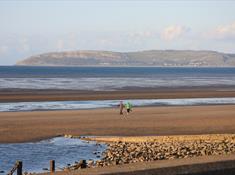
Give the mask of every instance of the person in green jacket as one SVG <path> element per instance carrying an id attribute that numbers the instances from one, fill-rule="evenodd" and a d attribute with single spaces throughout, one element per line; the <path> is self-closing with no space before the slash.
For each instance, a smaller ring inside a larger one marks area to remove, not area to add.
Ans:
<path id="1" fill-rule="evenodd" d="M 125 107 L 127 111 L 127 116 L 132 110 L 132 104 L 130 102 L 126 102 L 128 103 L 125 103 Z"/>

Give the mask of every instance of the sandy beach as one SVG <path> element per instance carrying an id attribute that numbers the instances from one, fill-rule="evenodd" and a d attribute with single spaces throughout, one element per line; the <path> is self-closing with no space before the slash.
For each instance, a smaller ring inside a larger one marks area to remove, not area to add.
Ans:
<path id="1" fill-rule="evenodd" d="M 173 137 L 177 135 L 185 139 L 185 135 L 190 135 L 194 139 L 204 134 L 235 134 L 235 105 L 206 105 L 204 106 L 187 106 L 143 107 L 134 107 L 133 112 L 127 117 L 119 115 L 119 107 L 110 108 L 82 110 L 68 110 L 46 111 L 12 112 L 0 112 L 0 143 L 9 143 L 32 142 L 67 134 L 77 136 L 100 136 L 102 141 L 102 136 L 117 136 L 113 139 L 126 139 L 122 136 L 132 136 L 127 137 L 138 141 L 144 137 L 134 137 L 137 136 L 148 136 L 147 139 L 152 138 L 156 139 L 156 136 L 164 136 L 157 139 L 167 136 Z M 31 101 L 70 100 L 94 100 L 117 99 L 142 99 L 165 98 L 186 98 L 231 97 L 235 97 L 235 90 L 232 88 L 201 88 L 196 89 L 176 89 L 172 90 L 168 89 L 130 90 L 108 92 L 59 90 L 11 90 L 13 89 L 0 91 L 0 102 L 6 102 Z M 90 174 L 92 170 L 86 169 L 83 174 Z M 133 166 L 133 169 L 140 167 L 133 164 L 127 165 L 127 167 Z M 165 164 L 171 164 L 171 160 L 167 160 Z M 228 156 L 223 156 L 218 158 L 220 160 Z M 182 160 L 182 162 L 190 162 L 191 160 Z M 152 164 L 146 164 L 145 170 L 148 167 Z M 105 167 L 107 171 L 110 172 L 109 167 Z M 210 158 L 214 161 L 214 157 Z M 116 170 L 116 166 L 112 169 Z M 93 174 L 96 174 L 96 169 Z M 104 170 L 98 168 L 97 170 Z"/>
<path id="2" fill-rule="evenodd" d="M 6 143 L 21 142 L 34 141 L 65 134 L 78 135 L 112 136 L 131 136 L 160 135 L 176 135 L 199 134 L 212 134 L 235 133 L 235 105 L 219 105 L 215 106 L 210 106 L 166 107 L 146 107 L 134 108 L 133 112 L 126 118 L 119 115 L 119 108 L 88 110 L 66 111 L 50 111 L 18 112 L 0 112 L 0 143 Z"/>

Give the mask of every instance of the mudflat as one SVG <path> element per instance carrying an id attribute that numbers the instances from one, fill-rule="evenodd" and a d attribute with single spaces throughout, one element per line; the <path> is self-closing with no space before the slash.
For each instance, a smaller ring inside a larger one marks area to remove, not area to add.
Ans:
<path id="1" fill-rule="evenodd" d="M 68 111 L 44 111 L 22 112 L 0 112 L 0 143 L 11 143 L 20 142 L 35 141 L 56 136 L 65 134 L 78 135 L 111 136 L 148 136 L 152 135 L 156 136 L 161 135 L 178 135 L 201 134 L 214 134 L 235 133 L 235 105 L 216 105 L 212 106 L 195 106 L 163 107 L 144 107 L 134 108 L 132 113 L 127 117 L 119 115 L 119 108 Z"/>
<path id="2" fill-rule="evenodd" d="M 26 89 L 2 89 L 0 92 L 0 102 L 8 102 L 31 101 L 55 101 L 90 100 L 107 100 L 130 99 L 152 99 L 157 98 L 155 99 L 184 98 L 200 98 L 223 97 L 235 97 L 235 87 L 228 87 L 222 86 L 224 87 L 192 87 L 170 88 L 134 88 L 130 87 L 113 91 L 96 91 L 74 90 L 68 90 L 48 89 L 44 90 Z"/>

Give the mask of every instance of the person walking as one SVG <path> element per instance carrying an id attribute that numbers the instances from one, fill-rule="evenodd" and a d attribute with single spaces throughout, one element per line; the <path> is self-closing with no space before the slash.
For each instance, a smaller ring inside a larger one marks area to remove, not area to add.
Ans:
<path id="1" fill-rule="evenodd" d="M 127 116 L 132 110 L 132 104 L 130 102 L 126 102 L 128 103 L 125 103 L 125 109 L 126 107 Z"/>
<path id="2" fill-rule="evenodd" d="M 124 105 L 122 101 L 120 101 L 119 107 L 120 111 L 120 115 L 124 115 L 123 114 Z"/>

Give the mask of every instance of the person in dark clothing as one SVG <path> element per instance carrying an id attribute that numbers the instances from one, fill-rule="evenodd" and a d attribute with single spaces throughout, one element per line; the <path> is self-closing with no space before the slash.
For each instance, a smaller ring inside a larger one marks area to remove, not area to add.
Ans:
<path id="1" fill-rule="evenodd" d="M 124 105 L 122 101 L 120 101 L 119 107 L 120 111 L 120 115 L 124 115 L 123 114 Z"/>

